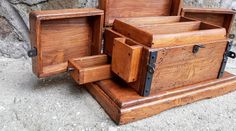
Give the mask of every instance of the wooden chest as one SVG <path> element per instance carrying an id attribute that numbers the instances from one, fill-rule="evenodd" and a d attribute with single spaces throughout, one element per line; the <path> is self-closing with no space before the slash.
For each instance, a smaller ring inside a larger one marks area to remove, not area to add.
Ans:
<path id="1" fill-rule="evenodd" d="M 139 92 L 140 95 L 148 96 L 150 93 L 155 94 L 161 91 L 165 91 L 179 87 L 190 85 L 209 80 L 220 78 L 220 71 L 222 67 L 222 64 L 228 43 L 226 36 L 226 29 L 197 21 L 192 21 L 185 18 L 177 17 L 172 17 L 166 18 L 169 20 L 173 18 L 174 21 L 169 23 L 161 23 L 162 19 L 167 19 L 161 17 L 159 21 L 156 16 L 157 21 L 151 24 L 139 25 L 139 21 L 137 19 L 121 20 L 115 20 L 112 30 L 108 30 L 107 33 L 115 31 L 121 35 L 123 35 L 123 37 L 115 39 L 111 37 L 107 39 L 114 39 L 113 47 L 111 52 L 112 60 L 112 71 L 115 73 L 128 83 L 132 87 Z M 153 18 L 147 18 L 144 20 L 153 20 Z M 130 21 L 136 21 L 133 23 Z"/>
<path id="2" fill-rule="evenodd" d="M 232 44 L 232 37 L 229 33 L 231 29 L 235 12 L 230 10 L 182 8 L 182 0 L 99 0 L 99 9 L 70 9 L 55 11 L 37 11 L 30 14 L 31 37 L 32 49 L 28 53 L 33 62 L 33 71 L 39 78 L 46 77 L 65 72 L 69 72 L 72 78 L 79 84 L 85 84 L 87 89 L 102 106 L 112 119 L 118 124 L 124 124 L 154 115 L 171 108 L 207 98 L 218 96 L 236 90 L 236 76 L 224 72 L 228 57 L 235 58 L 235 53 L 230 51 Z M 104 39 L 104 47 L 102 44 L 102 36 L 103 30 L 105 30 Z"/>
<path id="3" fill-rule="evenodd" d="M 137 91 L 140 95 L 147 96 L 151 94 L 155 94 L 177 88 L 194 84 L 205 81 L 213 80 L 222 77 L 222 72 L 224 67 L 225 57 L 225 53 L 229 51 L 230 44 L 228 41 L 228 37 L 234 17 L 234 12 L 230 10 L 202 9 L 198 9 L 192 8 L 182 9 L 182 13 L 180 12 L 181 4 L 183 2 L 177 0 L 167 1 L 156 0 L 151 2 L 163 3 L 162 7 L 165 5 L 171 5 L 160 9 L 155 16 L 152 14 L 145 16 L 140 15 L 126 12 L 122 9 L 119 16 L 123 17 L 123 14 L 128 14 L 126 18 L 119 18 L 115 20 L 112 19 L 114 14 L 106 14 L 106 21 L 114 21 L 113 26 L 105 31 L 105 53 L 111 56 L 112 60 L 112 71 Z M 138 7 L 136 2 L 131 8 L 131 4 L 125 4 L 129 5 L 129 9 Z M 116 9 L 117 7 L 109 6 L 107 13 L 112 13 L 108 10 Z M 111 5 L 116 5 L 113 0 Z M 184 16 L 176 16 L 181 13 Z M 177 15 L 175 16 L 165 16 L 167 15 Z M 199 15 L 190 15 L 194 13 Z M 220 15 L 225 17 L 216 17 Z M 109 5 L 109 1 L 105 2 Z M 208 17 L 210 13 L 212 17 Z"/>

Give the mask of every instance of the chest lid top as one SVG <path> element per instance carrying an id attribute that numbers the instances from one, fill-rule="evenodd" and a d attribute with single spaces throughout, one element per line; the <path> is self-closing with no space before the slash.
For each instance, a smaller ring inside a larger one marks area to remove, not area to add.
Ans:
<path id="1" fill-rule="evenodd" d="M 179 15 L 181 10 L 182 4 L 182 0 L 100 0 L 99 3 L 99 7 L 105 11 L 105 25 L 108 26 L 112 25 L 113 21 L 117 18 L 129 18 L 138 17 L 157 16 L 174 16 Z"/>
<path id="2" fill-rule="evenodd" d="M 31 53 L 29 51 L 29 55 L 33 55 L 32 58 L 33 72 L 39 77 L 45 77 L 53 75 L 67 71 L 68 63 L 69 59 L 87 56 L 100 54 L 101 50 L 101 40 L 103 24 L 103 11 L 98 9 L 88 8 L 84 9 L 69 9 L 61 10 L 39 11 L 35 11 L 30 14 L 30 33 L 32 49 L 33 49 Z"/>

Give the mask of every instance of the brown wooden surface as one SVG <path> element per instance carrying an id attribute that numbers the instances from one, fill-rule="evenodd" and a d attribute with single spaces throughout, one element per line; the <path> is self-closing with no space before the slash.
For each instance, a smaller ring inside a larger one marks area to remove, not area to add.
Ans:
<path id="1" fill-rule="evenodd" d="M 92 82 L 94 82 L 111 78 L 112 77 L 111 70 L 111 65 L 109 64 L 108 57 L 107 55 L 98 55 L 94 56 L 91 56 L 79 58 L 71 59 L 69 61 L 69 68 L 75 68 L 73 69 L 75 70 L 70 73 L 73 79 L 79 84 L 84 84 Z"/>
<path id="2" fill-rule="evenodd" d="M 156 16 L 164 16 L 179 15 L 181 10 L 182 4 L 182 0 L 99 0 L 99 8 L 104 10 L 105 12 L 105 25 L 108 26 L 112 25 L 113 21 L 117 18 L 128 18 L 137 17 Z"/>
<path id="3" fill-rule="evenodd" d="M 228 35 L 231 32 L 233 23 L 234 21 L 235 14 L 236 12 L 232 10 L 228 9 L 218 9 L 220 8 L 215 9 L 199 8 L 183 8 L 182 11 L 182 16 L 183 16 L 196 19 L 205 22 L 220 26 L 226 28 Z"/>
<path id="4" fill-rule="evenodd" d="M 198 43 L 205 46 L 205 48 L 199 49 L 199 52 L 195 54 L 193 52 L 193 45 L 189 45 L 178 47 L 173 47 L 161 49 L 158 52 L 158 57 L 155 71 L 151 88 L 151 93 L 155 94 L 155 93 L 175 88 L 193 84 L 193 83 L 197 83 L 208 80 L 217 79 L 220 70 L 227 43 L 226 39 L 221 41 L 205 43 Z"/>
<path id="5" fill-rule="evenodd" d="M 114 42 L 112 56 L 112 71 L 119 76 L 128 83 L 136 81 L 138 77 L 138 71 L 140 67 L 140 62 L 142 53 L 142 49 L 143 47 L 133 42 L 126 40 L 128 39 L 122 38 L 116 38 Z"/>
<path id="6" fill-rule="evenodd" d="M 106 30 L 105 28 L 104 43 L 104 53 L 105 53 L 110 56 L 112 56 L 112 52 L 114 43 L 114 39 L 117 38 L 122 37 L 122 36 L 121 34 L 116 32 L 109 28 L 107 28 Z"/>
<path id="7" fill-rule="evenodd" d="M 218 40 L 226 38 L 226 30 L 217 26 L 211 25 L 204 23 L 199 23 L 199 21 L 186 21 L 188 20 L 183 21 L 184 17 L 177 22 L 173 21 L 168 21 L 171 23 L 156 23 L 152 22 L 151 24 L 141 25 L 143 24 L 137 24 L 137 21 L 132 24 L 131 20 L 127 21 L 123 19 L 119 19 L 115 20 L 113 27 L 113 30 L 123 35 L 136 41 L 141 44 L 154 48 L 165 47 L 184 45 L 184 44 L 189 43 L 204 42 L 214 40 Z M 147 17 L 146 17 L 146 19 L 152 19 Z"/>
<path id="8" fill-rule="evenodd" d="M 118 124 L 126 124 L 132 122 L 152 116 L 161 113 L 161 112 L 175 107 L 180 106 L 187 104 L 192 103 L 199 100 L 206 99 L 222 95 L 236 90 L 236 76 L 226 73 L 222 79 L 207 81 L 194 85 L 183 87 L 154 95 L 147 97 L 142 97 L 138 95 L 135 91 L 127 86 L 119 82 L 119 83 L 115 80 L 107 80 L 101 81 L 97 83 L 88 84 L 87 87 L 88 90 L 91 94 L 99 103 L 112 119 Z"/>
<path id="9" fill-rule="evenodd" d="M 103 25 L 103 11 L 96 9 L 91 9 L 70 9 L 62 10 L 40 11 L 35 11 L 30 14 L 31 36 L 32 49 L 33 47 L 37 48 L 38 56 L 33 59 L 33 70 L 35 74 L 39 77 L 45 77 L 49 76 L 66 71 L 68 64 L 68 60 L 72 58 L 80 57 L 99 54 L 101 53 L 101 37 Z"/>

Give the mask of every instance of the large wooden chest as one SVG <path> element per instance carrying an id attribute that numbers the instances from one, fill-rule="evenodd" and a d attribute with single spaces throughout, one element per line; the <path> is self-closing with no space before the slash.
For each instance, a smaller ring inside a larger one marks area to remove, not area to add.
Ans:
<path id="1" fill-rule="evenodd" d="M 157 21 L 150 24 L 143 24 L 139 25 L 139 19 L 115 20 L 112 30 L 108 30 L 107 33 L 115 31 L 121 35 L 123 35 L 123 37 L 115 39 L 113 45 L 111 56 L 112 56 L 112 71 L 125 80 L 132 87 L 139 92 L 140 95 L 148 96 L 150 93 L 155 94 L 161 91 L 165 91 L 179 87 L 190 85 L 209 80 L 220 78 L 222 64 L 228 43 L 226 36 L 226 29 L 197 21 L 192 21 L 185 18 L 175 17 L 169 17 L 168 20 L 174 18 L 174 21 L 169 23 L 165 21 L 165 23 L 159 22 L 167 18 L 159 18 L 159 21 L 156 16 Z M 146 17 L 145 20 L 154 19 Z M 111 36 L 109 39 L 114 39 Z"/>
<path id="2" fill-rule="evenodd" d="M 230 47 L 230 43 L 228 41 L 228 36 L 231 29 L 232 21 L 234 17 L 234 12 L 230 10 L 205 9 L 205 13 L 203 9 L 182 9 L 183 16 L 164 16 L 167 15 L 180 14 L 181 2 L 177 0 L 167 1 L 156 0 L 155 2 L 165 5 L 176 4 L 168 7 L 175 7 L 175 14 L 171 9 L 163 8 L 165 9 L 159 8 L 160 9 L 156 16 L 144 16 L 131 13 L 128 10 L 119 12 L 121 17 L 123 16 L 123 12 L 128 15 L 129 18 L 119 18 L 115 20 L 112 19 L 114 14 L 107 14 L 107 21 L 114 21 L 113 26 L 105 31 L 105 53 L 111 56 L 112 60 L 112 71 L 126 82 L 137 91 L 140 95 L 147 96 L 151 94 L 155 94 L 173 89 L 198 83 L 200 82 L 218 79 L 223 76 L 225 59 L 225 53 L 229 51 Z M 199 12 L 203 14 L 195 15 L 189 15 L 191 14 Z M 110 6 L 109 11 L 116 7 Z M 213 17 L 221 15 L 225 17 Z M 112 1 L 112 6 L 116 2 Z M 207 15 L 211 14 L 210 19 Z M 136 3 L 132 5 L 136 7 Z"/>
<path id="3" fill-rule="evenodd" d="M 88 90 L 117 124 L 124 124 L 154 115 L 171 108 L 207 98 L 218 96 L 236 90 L 236 76 L 225 72 L 225 68 L 228 57 L 235 58 L 235 53 L 230 51 L 232 44 L 232 39 L 233 35 L 230 34 L 235 12 L 230 10 L 222 9 L 208 9 L 182 8 L 182 0 L 99 0 L 99 9 L 73 9 L 45 11 L 35 11 L 30 14 L 31 37 L 32 49 L 28 53 L 33 62 L 33 71 L 39 78 L 51 76 L 63 72 L 69 72 L 72 78 L 79 84 L 84 84 Z M 102 35 L 104 29 L 104 47 L 102 44 Z"/>

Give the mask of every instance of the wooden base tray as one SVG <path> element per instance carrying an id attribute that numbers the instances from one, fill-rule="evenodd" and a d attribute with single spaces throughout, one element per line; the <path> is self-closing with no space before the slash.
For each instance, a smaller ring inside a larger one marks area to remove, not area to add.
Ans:
<path id="1" fill-rule="evenodd" d="M 143 97 L 138 95 L 132 88 L 127 88 L 129 87 L 118 80 L 106 80 L 95 83 L 89 84 L 86 85 L 87 89 L 91 94 L 98 102 L 115 122 L 120 125 L 125 124 L 132 122 L 152 116 L 160 113 L 171 108 L 188 104 L 200 100 L 220 96 L 233 91 L 236 90 L 236 76 L 232 75 L 233 74 L 226 73 L 224 77 L 220 79 L 204 82 L 194 85 L 183 87 L 176 89 L 168 90 L 170 91 L 161 92 L 158 94 L 147 97 Z"/>

